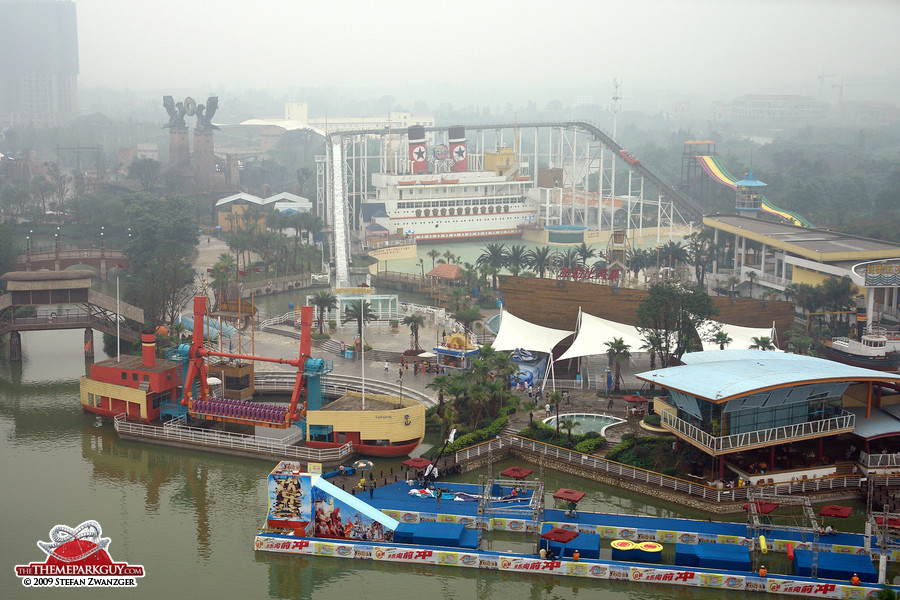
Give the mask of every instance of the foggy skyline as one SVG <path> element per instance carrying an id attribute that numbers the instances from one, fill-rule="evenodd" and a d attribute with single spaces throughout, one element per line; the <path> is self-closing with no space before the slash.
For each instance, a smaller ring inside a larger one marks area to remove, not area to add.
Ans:
<path id="1" fill-rule="evenodd" d="M 399 105 L 411 109 L 416 101 L 524 103 L 557 98 L 566 102 L 578 97 L 608 105 L 614 77 L 623 80 L 624 108 L 640 94 L 698 94 L 726 99 L 743 94 L 800 94 L 835 101 L 843 79 L 843 99 L 897 99 L 900 88 L 900 69 L 893 60 L 900 54 L 900 42 L 894 32 L 900 20 L 900 3 L 892 0 L 755 0 L 669 0 L 522 2 L 342 2 L 267 0 L 257 3 L 158 0 L 151 3 L 76 0 L 81 86 L 144 90 L 189 89 L 197 96 L 239 89 L 259 89 L 274 92 L 316 87 L 393 96 Z M 819 74 L 829 75 L 820 86 Z"/>

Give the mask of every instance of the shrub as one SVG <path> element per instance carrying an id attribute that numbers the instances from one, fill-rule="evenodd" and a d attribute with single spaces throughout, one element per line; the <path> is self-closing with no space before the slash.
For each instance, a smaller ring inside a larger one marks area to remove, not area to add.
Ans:
<path id="1" fill-rule="evenodd" d="M 327 340 L 331 338 L 330 334 L 324 333 L 312 333 L 311 335 L 311 339 L 314 340 Z"/>
<path id="2" fill-rule="evenodd" d="M 596 438 L 601 438 L 601 434 L 599 432 L 595 431 L 589 431 L 584 433 L 582 437 L 586 440 Z"/>
<path id="3" fill-rule="evenodd" d="M 646 415 L 643 420 L 647 425 L 655 427 L 659 427 L 661 422 L 661 418 L 659 414 L 653 414 L 651 415 Z"/>
<path id="4" fill-rule="evenodd" d="M 580 442 L 575 445 L 575 451 L 585 454 L 591 454 L 601 448 L 602 448 L 606 440 L 602 437 L 596 437 L 587 439 Z"/>

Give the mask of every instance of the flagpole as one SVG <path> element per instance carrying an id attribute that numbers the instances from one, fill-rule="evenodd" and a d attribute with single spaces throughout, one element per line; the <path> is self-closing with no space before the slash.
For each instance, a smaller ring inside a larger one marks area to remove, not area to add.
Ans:
<path id="1" fill-rule="evenodd" d="M 117 363 L 120 362 L 120 315 L 119 317 L 120 306 L 119 281 L 119 277 L 117 273 L 116 282 L 116 317 L 117 329 L 116 327 L 117 335 L 116 333 L 117 341 Z"/>
<path id="2" fill-rule="evenodd" d="M 365 411 L 365 343 L 364 339 L 365 319 L 365 301 L 360 299 L 360 309 L 362 316 L 361 323 L 362 321 L 362 326 L 360 330 L 361 339 L 360 340 L 361 369 L 362 381 L 361 388 L 362 392 L 361 409 Z"/>

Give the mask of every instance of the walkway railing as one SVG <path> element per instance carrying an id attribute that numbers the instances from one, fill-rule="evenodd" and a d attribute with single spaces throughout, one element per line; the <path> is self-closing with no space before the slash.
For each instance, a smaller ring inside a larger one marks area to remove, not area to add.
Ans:
<path id="1" fill-rule="evenodd" d="M 460 464 L 491 454 L 498 459 L 507 451 L 519 451 L 535 455 L 541 458 L 557 460 L 571 466 L 634 482 L 648 488 L 646 493 L 653 493 L 651 489 L 669 490 L 710 501 L 721 502 L 738 502 L 747 501 L 750 490 L 762 490 L 767 493 L 783 495 L 846 489 L 857 490 L 862 479 L 858 476 L 832 476 L 781 483 L 721 489 L 717 486 L 691 482 L 654 472 L 573 451 L 513 435 L 509 435 L 458 451 L 455 460 Z M 900 475 L 892 478 L 884 477 L 876 479 L 875 485 L 880 486 L 900 483 Z"/>
<path id="2" fill-rule="evenodd" d="M 259 392 L 281 393 L 290 394 L 297 374 L 287 371 L 266 371 L 254 373 L 254 389 Z M 330 396 L 340 396 L 348 392 L 360 392 L 362 387 L 362 381 L 360 377 L 330 373 L 322 380 L 322 389 L 324 394 Z M 366 378 L 366 392 L 396 396 L 401 396 L 401 387 L 395 383 L 383 381 L 376 378 L 370 379 Z M 403 386 L 402 391 L 402 396 L 419 402 L 427 406 L 432 406 L 436 404 L 436 399 L 427 393 L 417 390 L 411 387 Z"/>
<path id="3" fill-rule="evenodd" d="M 900 467 L 900 453 L 869 454 L 861 451 L 859 461 L 864 466 L 868 468 L 896 468 Z"/>
<path id="4" fill-rule="evenodd" d="M 661 422 L 664 427 L 688 437 L 699 445 L 715 454 L 728 452 L 760 446 L 803 439 L 813 436 L 819 436 L 852 430 L 855 425 L 855 414 L 843 410 L 841 415 L 832 418 L 725 436 L 714 436 L 668 412 L 661 413 Z"/>
<path id="5" fill-rule="evenodd" d="M 162 427 L 130 422 L 126 420 L 123 414 L 115 416 L 114 425 L 116 433 L 173 442 L 196 444 L 212 447 L 299 460 L 319 462 L 330 462 L 339 461 L 353 454 L 352 444 L 348 443 L 338 448 L 328 449 L 319 449 L 293 445 L 298 439 L 298 434 L 292 434 L 284 439 L 264 438 L 257 436 L 176 425 Z"/>

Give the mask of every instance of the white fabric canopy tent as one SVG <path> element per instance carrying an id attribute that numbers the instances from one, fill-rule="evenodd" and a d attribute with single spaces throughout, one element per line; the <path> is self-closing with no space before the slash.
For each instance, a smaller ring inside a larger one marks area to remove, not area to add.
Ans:
<path id="1" fill-rule="evenodd" d="M 497 351 L 509 351 L 521 349 L 537 352 L 551 353 L 552 349 L 563 339 L 573 334 L 575 332 L 549 328 L 532 324 L 502 309 L 499 330 L 495 339 L 491 345 Z"/>
<path id="2" fill-rule="evenodd" d="M 710 320 L 708 320 L 699 328 L 703 330 L 699 332 L 702 340 L 702 347 L 703 351 L 720 350 L 719 345 L 716 343 L 707 339 L 712 337 L 714 331 L 718 329 L 727 334 L 733 340 L 726 347 L 726 349 L 749 349 L 754 343 L 753 338 L 769 337 L 774 345 L 776 341 L 774 330 L 774 326 L 769 328 L 755 328 L 732 325 Z M 781 350 L 775 349 L 780 352 Z"/>
<path id="3" fill-rule="evenodd" d="M 645 343 L 636 327 L 614 322 L 582 312 L 580 314 L 578 331 L 572 345 L 558 359 L 562 360 L 586 356 L 605 354 L 608 349 L 604 342 L 611 341 L 615 338 L 622 338 L 625 344 L 630 345 L 630 351 L 635 352 L 640 351 L 640 347 Z"/>
<path id="4" fill-rule="evenodd" d="M 554 362 L 552 352 L 553 348 L 562 340 L 574 333 L 570 331 L 554 329 L 533 324 L 513 315 L 505 310 L 501 310 L 500 327 L 492 346 L 497 351 L 512 351 L 518 349 L 547 353 L 550 358 L 544 378 L 543 388 L 546 384 L 548 373 L 553 370 Z"/>

